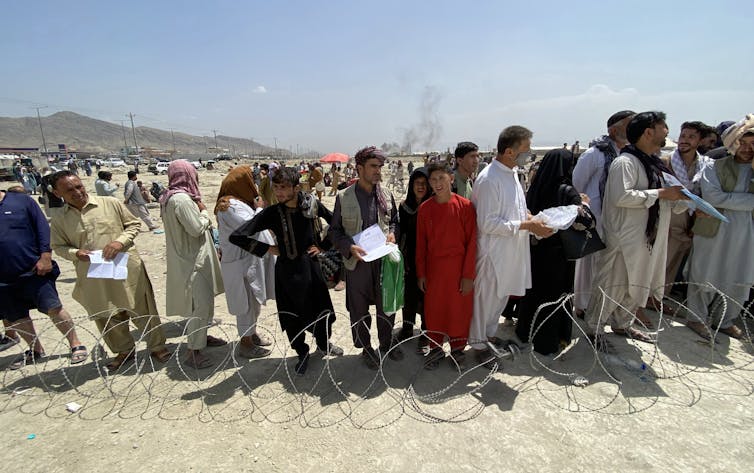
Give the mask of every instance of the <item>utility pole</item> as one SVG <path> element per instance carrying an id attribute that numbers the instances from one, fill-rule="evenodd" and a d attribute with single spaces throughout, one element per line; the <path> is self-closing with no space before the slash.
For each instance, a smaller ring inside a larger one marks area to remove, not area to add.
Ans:
<path id="1" fill-rule="evenodd" d="M 126 135 L 125 124 L 125 120 L 120 120 L 121 126 L 122 124 L 122 129 L 124 141 L 124 158 L 127 158 L 128 154 L 128 147 Z"/>
<path id="2" fill-rule="evenodd" d="M 215 150 L 217 153 L 218 148 L 217 137 L 217 131 L 219 130 L 214 129 L 210 131 L 212 131 L 214 135 Z"/>
<path id="3" fill-rule="evenodd" d="M 133 114 L 129 112 L 129 115 L 131 123 L 133 137 L 137 156 L 139 156 L 140 155 L 138 146 L 135 133 L 135 129 L 133 119 Z"/>
<path id="4" fill-rule="evenodd" d="M 40 109 L 47 108 L 47 106 L 42 106 L 44 107 L 32 107 L 36 109 L 36 110 L 38 118 L 38 122 L 40 129 L 41 136 L 43 141 L 43 148 L 45 153 L 49 152 L 48 151 L 45 138 L 43 131 L 40 113 L 39 112 Z"/>
<path id="5" fill-rule="evenodd" d="M 172 128 L 170 130 L 171 134 L 173 149 L 173 153 L 177 152 L 176 151 L 175 141 L 174 132 Z"/>

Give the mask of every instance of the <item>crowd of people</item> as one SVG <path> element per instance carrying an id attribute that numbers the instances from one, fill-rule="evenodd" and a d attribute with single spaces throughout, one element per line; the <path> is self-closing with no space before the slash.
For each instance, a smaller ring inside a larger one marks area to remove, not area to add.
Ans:
<path id="1" fill-rule="evenodd" d="M 546 152 L 526 186 L 522 182 L 531 158 L 531 130 L 510 125 L 499 134 L 494 160 L 480 162 L 478 146 L 468 140 L 457 144 L 452 160 L 434 159 L 415 169 L 411 162 L 405 200 L 396 199 L 382 175 L 388 156 L 376 147 L 362 148 L 346 166 L 257 164 L 234 166 L 223 179 L 212 216 L 200 192 L 196 167 L 179 159 L 168 165 L 168 187 L 158 195 L 166 247 L 166 314 L 187 317 L 185 365 L 199 370 L 213 365 L 204 348 L 228 343 L 207 333 L 214 319 L 215 297 L 225 292 L 228 310 L 237 320 L 239 357 L 269 357 L 271 341 L 256 330 L 261 307 L 274 298 L 280 326 L 298 357 L 293 370 L 301 376 L 307 371 L 311 349 L 306 340 L 308 331 L 323 356 L 342 356 L 345 351 L 330 340 L 336 318 L 329 290 L 342 278 L 353 344 L 368 369 L 378 369 L 385 358 L 403 361 L 405 340 L 415 338 L 425 369 L 434 370 L 446 356 L 455 368 L 465 369 L 467 355 L 477 364 L 492 368 L 508 342 L 498 336 L 501 315 L 514 316 L 518 341 L 545 355 L 560 353 L 572 342 L 572 312 L 584 319 L 588 338 L 595 350 L 613 351 L 608 334 L 653 344 L 652 322 L 643 308 L 681 313 L 677 305 L 667 305 L 675 281 L 688 281 L 686 294 L 673 296 L 687 302 L 687 327 L 708 340 L 718 332 L 740 339 L 744 334 L 735 321 L 746 304 L 754 281 L 754 263 L 749 256 L 754 240 L 754 114 L 721 130 L 692 120 L 681 125 L 677 149 L 668 158 L 661 155 L 669 131 L 664 113 L 623 110 L 607 118 L 607 134 L 593 141 L 585 152 L 561 148 Z M 106 170 L 99 173 L 93 196 L 74 172 L 66 170 L 51 174 L 44 183 L 62 205 L 47 220 L 38 205 L 24 192 L 0 192 L 0 255 L 6 262 L 0 270 L 0 313 L 6 329 L 0 349 L 24 341 L 29 347 L 10 367 L 21 368 L 46 356 L 28 312 L 33 308 L 47 314 L 69 341 L 71 365 L 84 362 L 88 355 L 70 315 L 63 307 L 54 284 L 60 271 L 51 254 L 72 261 L 76 273 L 73 297 L 93 320 L 112 355 L 106 366 L 112 373 L 135 357 L 135 343 L 128 326 L 132 322 L 142 334 L 153 360 L 166 363 L 170 356 L 148 272 L 134 243 L 143 221 L 151 231 L 157 228 L 146 208 L 151 196 L 130 170 L 122 199 L 113 197 L 119 188 Z M 401 329 L 394 333 L 396 312 L 385 308 L 383 264 L 358 243 L 360 233 L 374 227 L 401 250 L 403 269 Z M 565 251 L 564 235 L 546 217 L 552 208 L 571 213 L 567 229 L 596 235 L 604 242 L 603 249 L 576 259 Z M 88 278 L 90 260 L 99 254 L 108 261 L 126 254 L 127 275 L 122 279 Z M 696 196 L 711 204 L 726 222 L 698 208 Z M 328 184 L 336 198 L 332 211 L 321 202 Z M 711 133 L 721 140 L 718 150 L 709 148 L 699 151 Z M 403 180 L 403 163 L 390 163 L 392 179 Z M 371 341 L 371 324 L 376 324 L 377 346 Z"/>

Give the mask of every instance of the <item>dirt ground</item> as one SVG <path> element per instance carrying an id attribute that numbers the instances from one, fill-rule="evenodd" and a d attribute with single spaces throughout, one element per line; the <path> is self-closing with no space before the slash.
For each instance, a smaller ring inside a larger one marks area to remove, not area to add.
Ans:
<path id="1" fill-rule="evenodd" d="M 423 371 L 414 338 L 404 343 L 404 361 L 386 361 L 376 373 L 364 367 L 352 345 L 343 292 L 330 291 L 337 313 L 333 340 L 347 351 L 339 359 L 314 355 L 306 375 L 298 378 L 291 372 L 295 361 L 277 324 L 274 300 L 265 306 L 259 323 L 263 332 L 276 341 L 272 357 L 249 361 L 234 355 L 234 345 L 208 349 L 217 366 L 197 373 L 182 366 L 184 320 L 163 317 L 171 349 L 179 352 L 165 365 L 152 365 L 141 341 L 136 363 L 113 375 L 106 375 L 100 359 L 70 368 L 65 340 L 42 314 L 34 314 L 48 357 L 42 362 L 15 372 L 5 368 L 22 350 L 18 346 L 0 354 L 0 419 L 2 423 L 6 465 L 17 471 L 71 472 L 76 471 L 399 471 L 749 471 L 754 465 L 754 381 L 751 344 L 718 335 L 716 345 L 702 343 L 678 320 L 649 315 L 661 329 L 656 347 L 611 336 L 619 355 L 599 359 L 575 326 L 576 342 L 560 358 L 534 356 L 528 351 L 492 371 L 471 365 L 461 374 L 447 362 L 434 372 Z M 161 311 L 165 306 L 165 235 L 148 233 L 145 227 L 136 242 L 149 273 Z M 64 304 L 76 320 L 80 338 L 97 355 L 98 332 L 71 295 L 75 280 L 71 264 L 57 257 L 62 272 L 57 285 Z M 209 332 L 237 343 L 234 317 L 228 314 L 224 295 L 215 299 L 217 325 Z M 213 204 L 227 164 L 220 169 L 200 172 L 200 184 L 209 208 Z M 74 402 L 82 406 L 76 413 L 67 412 L 66 404 Z M 501 324 L 501 336 L 513 338 L 512 329 Z M 166 177 L 143 175 L 142 180 L 166 182 Z M 114 182 L 125 183 L 125 170 L 115 173 Z M 83 179 L 93 193 L 93 178 Z M 333 197 L 326 197 L 325 204 L 332 207 Z"/>

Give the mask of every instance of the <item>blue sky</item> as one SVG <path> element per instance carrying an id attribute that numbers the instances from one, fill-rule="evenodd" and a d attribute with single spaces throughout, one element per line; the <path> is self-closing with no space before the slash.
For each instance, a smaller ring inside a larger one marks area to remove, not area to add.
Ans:
<path id="1" fill-rule="evenodd" d="M 0 56 L 7 68 L 0 81 L 0 116 L 33 116 L 33 105 L 46 105 L 45 115 L 64 109 L 116 122 L 133 111 L 136 124 L 205 135 L 218 128 L 220 134 L 251 138 L 272 146 L 275 137 L 281 147 L 353 153 L 361 146 L 394 141 L 402 144 L 410 130 L 415 132 L 414 150 L 453 147 L 457 141 L 472 140 L 484 148 L 492 147 L 501 128 L 518 123 L 533 129 L 538 146 L 588 140 L 604 131 L 606 119 L 613 111 L 657 109 L 667 112 L 672 138 L 684 120 L 700 120 L 714 124 L 727 119 L 740 119 L 754 107 L 754 44 L 750 39 L 754 17 L 750 1 L 531 1 L 525 2 L 491 1 L 272 2 L 264 1 L 48 1 L 30 1 L 5 3 Z"/>

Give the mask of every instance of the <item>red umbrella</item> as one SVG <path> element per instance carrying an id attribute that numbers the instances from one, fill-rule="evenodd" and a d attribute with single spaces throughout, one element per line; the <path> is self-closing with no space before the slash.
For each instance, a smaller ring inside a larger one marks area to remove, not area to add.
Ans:
<path id="1" fill-rule="evenodd" d="M 341 153 L 331 153 L 322 157 L 320 160 L 321 163 L 345 163 L 349 161 L 349 156 L 345 154 Z"/>

